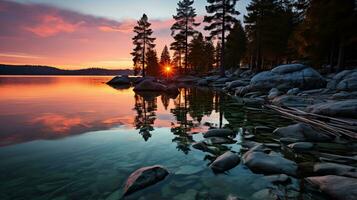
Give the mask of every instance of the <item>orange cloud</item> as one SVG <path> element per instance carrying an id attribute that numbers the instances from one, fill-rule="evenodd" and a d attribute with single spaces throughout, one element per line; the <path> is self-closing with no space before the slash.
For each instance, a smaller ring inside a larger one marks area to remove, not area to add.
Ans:
<path id="1" fill-rule="evenodd" d="M 74 32 L 78 26 L 80 26 L 83 22 L 79 22 L 74 24 L 67 22 L 62 18 L 60 16 L 48 15 L 43 15 L 45 16 L 41 16 L 41 19 L 39 24 L 33 27 L 25 27 L 25 30 L 29 31 L 41 37 L 46 37 L 53 36 L 57 34 L 62 32 L 69 33 Z"/>

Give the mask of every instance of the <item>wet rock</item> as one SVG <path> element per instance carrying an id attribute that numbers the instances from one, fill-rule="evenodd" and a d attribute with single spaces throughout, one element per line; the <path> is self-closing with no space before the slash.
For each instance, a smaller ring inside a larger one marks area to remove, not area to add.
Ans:
<path id="1" fill-rule="evenodd" d="M 268 99 L 272 100 L 273 99 L 279 96 L 281 93 L 277 88 L 272 88 L 269 92 Z"/>
<path id="2" fill-rule="evenodd" d="M 317 114 L 330 116 L 335 117 L 357 118 L 357 99 L 353 99 L 351 100 L 339 101 L 335 102 L 323 103 L 310 106 L 306 109 L 308 113 L 309 112 Z"/>
<path id="3" fill-rule="evenodd" d="M 307 97 L 298 96 L 286 95 L 281 95 L 283 96 L 279 96 L 273 99 L 272 104 L 282 106 L 293 107 L 297 108 L 296 107 L 300 108 L 300 107 L 304 108 L 311 105 L 324 102 L 322 99 L 319 99 Z"/>
<path id="4" fill-rule="evenodd" d="M 236 141 L 233 140 L 229 138 L 221 137 L 211 137 L 207 138 L 204 140 L 202 142 L 208 145 L 221 144 L 232 144 L 236 142 Z"/>
<path id="5" fill-rule="evenodd" d="M 349 91 L 357 91 L 357 71 L 356 69 L 354 70 L 345 70 L 335 75 L 331 81 L 327 84 L 327 88 L 332 89 L 330 90 Z"/>
<path id="6" fill-rule="evenodd" d="M 296 142 L 298 143 L 289 144 L 288 147 L 296 152 L 303 152 L 312 150 L 314 148 L 314 144 L 310 142 Z"/>
<path id="7" fill-rule="evenodd" d="M 144 167 L 137 170 L 130 175 L 127 180 L 124 189 L 124 196 L 128 195 L 136 191 L 140 190 L 156 183 L 164 179 L 169 173 L 164 167 L 157 165 L 154 166 Z"/>
<path id="8" fill-rule="evenodd" d="M 254 193 L 252 196 L 252 199 L 257 200 L 276 200 L 280 198 L 271 190 L 272 189 L 267 188 L 265 189 L 264 189 Z"/>
<path id="9" fill-rule="evenodd" d="M 357 179 L 353 178 L 339 176 L 331 175 L 326 176 L 311 177 L 305 179 L 313 185 L 318 187 L 323 193 L 325 193 L 330 196 L 331 199 L 342 200 L 355 200 L 357 196 Z"/>
<path id="10" fill-rule="evenodd" d="M 274 143 L 264 143 L 264 147 L 265 146 L 269 148 L 279 148 L 282 146 L 280 144 Z"/>
<path id="11" fill-rule="evenodd" d="M 261 143 L 260 143 L 253 141 L 244 141 L 241 145 L 242 147 L 250 149 L 256 146 L 261 145 L 263 144 Z"/>
<path id="12" fill-rule="evenodd" d="M 160 83 L 155 82 L 151 80 L 145 80 L 141 82 L 135 86 L 134 91 L 164 91 L 162 92 L 166 91 L 167 87 L 164 85 Z"/>
<path id="13" fill-rule="evenodd" d="M 300 89 L 298 88 L 291 88 L 293 89 L 288 90 L 287 95 L 297 95 L 300 91 Z"/>
<path id="14" fill-rule="evenodd" d="M 195 143 L 191 146 L 194 148 L 200 150 L 204 152 L 208 152 L 214 154 L 218 154 L 220 151 L 220 149 L 216 147 L 212 146 L 209 146 L 203 142 L 197 142 L 199 143 Z"/>
<path id="15" fill-rule="evenodd" d="M 350 177 L 357 178 L 357 168 L 355 167 L 350 166 L 341 164 L 331 163 L 318 163 L 314 165 L 313 169 L 314 173 L 321 176 L 322 175 L 332 175 L 345 176 Z"/>
<path id="16" fill-rule="evenodd" d="M 255 138 L 255 135 L 249 134 L 251 135 L 244 135 L 244 139 L 249 139 L 247 140 Z"/>
<path id="17" fill-rule="evenodd" d="M 106 83 L 109 85 L 130 85 L 131 83 L 131 78 L 130 80 L 128 76 L 117 76 L 115 77 L 108 82 Z"/>
<path id="18" fill-rule="evenodd" d="M 210 166 L 211 169 L 215 172 L 223 172 L 231 169 L 238 165 L 240 161 L 240 157 L 236 154 L 229 151 L 228 151 L 217 158 Z"/>
<path id="19" fill-rule="evenodd" d="M 203 135 L 205 138 L 214 137 L 226 137 L 234 135 L 234 131 L 233 131 L 229 129 L 212 129 L 208 131 Z"/>
<path id="20" fill-rule="evenodd" d="M 285 90 L 286 89 L 296 88 L 296 87 L 304 89 L 308 89 L 321 88 L 325 87 L 326 82 L 322 76 L 316 71 L 310 67 L 300 64 L 291 64 L 287 65 L 281 65 L 277 67 L 270 71 L 262 72 L 254 76 L 251 80 L 250 84 L 260 89 L 267 89 L 276 88 Z"/>
<path id="21" fill-rule="evenodd" d="M 294 138 L 284 137 L 279 139 L 280 143 L 284 144 L 285 145 L 286 145 L 302 141 L 304 140 Z"/>
<path id="22" fill-rule="evenodd" d="M 270 182 L 274 184 L 285 184 L 291 182 L 291 181 L 290 177 L 285 174 L 277 174 L 279 175 L 274 175 L 264 176 L 265 179 Z"/>
<path id="23" fill-rule="evenodd" d="M 284 138 L 294 138 L 299 140 L 300 141 L 309 141 L 314 142 L 323 141 L 327 141 L 331 140 L 331 138 L 315 130 L 310 126 L 306 124 L 300 123 L 292 125 L 285 127 L 279 128 L 274 131 L 273 134 Z"/>
<path id="24" fill-rule="evenodd" d="M 285 174 L 293 176 L 296 176 L 297 171 L 298 167 L 296 163 L 292 161 L 286 159 L 278 155 L 273 155 L 267 154 L 263 152 L 253 151 L 252 152 L 248 151 L 248 152 L 244 154 L 243 159 L 244 157 L 244 164 L 255 173 L 268 174 Z"/>
<path id="25" fill-rule="evenodd" d="M 234 90 L 233 89 L 241 86 L 245 86 L 249 84 L 250 83 L 242 80 L 236 80 L 231 82 L 226 83 L 226 89 L 230 90 Z"/>
<path id="26" fill-rule="evenodd" d="M 238 96 L 243 96 L 247 93 L 257 91 L 257 90 L 254 86 L 250 85 L 246 85 L 248 86 L 241 86 L 236 88 L 235 91 L 235 95 Z"/>

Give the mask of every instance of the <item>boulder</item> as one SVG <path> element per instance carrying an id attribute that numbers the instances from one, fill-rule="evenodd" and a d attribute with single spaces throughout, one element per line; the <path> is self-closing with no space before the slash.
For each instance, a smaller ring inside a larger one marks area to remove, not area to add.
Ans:
<path id="1" fill-rule="evenodd" d="M 313 168 L 314 173 L 320 176 L 327 175 L 332 175 L 345 176 L 350 177 L 357 178 L 357 168 L 355 167 L 341 164 L 331 163 L 316 163 Z"/>
<path id="2" fill-rule="evenodd" d="M 329 141 L 332 139 L 331 138 L 317 131 L 310 126 L 306 124 L 300 123 L 292 125 L 285 127 L 277 128 L 272 134 L 276 135 L 281 138 L 294 138 L 300 141 L 309 141 L 314 142 Z"/>
<path id="3" fill-rule="evenodd" d="M 268 99 L 272 100 L 273 99 L 279 96 L 281 93 L 277 88 L 272 88 L 269 92 Z"/>
<path id="4" fill-rule="evenodd" d="M 309 112 L 317 114 L 330 116 L 335 117 L 339 117 L 352 118 L 357 119 L 357 99 L 351 99 L 349 100 L 340 101 L 334 102 L 322 103 L 310 106 L 306 108 L 306 111 Z"/>
<path id="5" fill-rule="evenodd" d="M 330 196 L 330 199 L 341 200 L 355 200 L 357 196 L 357 179 L 353 178 L 338 176 L 332 175 L 329 175 L 325 176 L 310 177 L 306 178 L 306 180 L 313 185 L 318 187 L 323 193 L 325 193 Z"/>
<path id="6" fill-rule="evenodd" d="M 316 71 L 310 67 L 300 64 L 289 64 L 287 65 L 281 65 L 277 67 L 270 71 L 265 71 L 258 74 L 254 76 L 251 80 L 250 85 L 256 86 L 256 88 L 268 90 L 275 87 L 279 89 L 286 90 L 298 87 L 298 88 L 307 89 L 320 88 L 325 87 L 326 83 L 325 79 Z"/>
<path id="7" fill-rule="evenodd" d="M 202 142 L 208 145 L 221 144 L 232 144 L 236 142 L 235 140 L 229 138 L 221 137 L 210 137 L 208 138 L 207 138 L 204 140 Z"/>
<path id="8" fill-rule="evenodd" d="M 234 135 L 234 131 L 230 129 L 211 129 L 209 130 L 205 133 L 203 135 L 204 138 L 215 137 L 225 137 L 232 136 Z"/>
<path id="9" fill-rule="evenodd" d="M 296 163 L 290 160 L 288 160 L 278 155 L 274 155 L 263 153 L 265 152 L 253 151 L 249 151 L 244 154 L 243 159 L 244 157 L 244 164 L 255 173 L 270 175 L 271 174 L 285 174 L 293 176 L 296 176 L 298 167 Z"/>
<path id="10" fill-rule="evenodd" d="M 226 89 L 230 90 L 234 90 L 233 89 L 241 86 L 245 86 L 249 84 L 249 82 L 241 80 L 237 80 L 230 82 L 226 83 Z"/>
<path id="11" fill-rule="evenodd" d="M 287 95 L 297 95 L 300 91 L 300 89 L 298 88 L 291 88 L 293 89 L 288 90 Z"/>
<path id="12" fill-rule="evenodd" d="M 130 175 L 127 180 L 124 189 L 124 196 L 128 195 L 132 193 L 147 187 L 156 183 L 164 179 L 169 173 L 164 167 L 157 165 L 153 165 L 155 166 L 144 167 L 137 170 Z"/>
<path id="13" fill-rule="evenodd" d="M 327 88 L 332 90 L 347 91 L 357 91 L 357 70 L 355 69 L 353 70 L 345 70 L 335 75 L 332 79 L 327 85 Z"/>
<path id="14" fill-rule="evenodd" d="M 236 154 L 229 151 L 227 152 L 226 152 L 220 156 L 216 158 L 216 159 L 210 166 L 211 169 L 215 172 L 223 172 L 231 169 L 238 165 L 240 161 L 240 157 Z"/>
<path id="15" fill-rule="evenodd" d="M 310 142 L 296 142 L 298 143 L 289 144 L 288 147 L 294 151 L 296 152 L 300 152 L 309 151 L 313 149 L 314 148 L 314 144 Z"/>
<path id="16" fill-rule="evenodd" d="M 291 182 L 291 178 L 285 174 L 276 174 L 278 175 L 274 175 L 264 176 L 265 179 L 270 182 L 274 184 L 283 184 Z"/>
<path id="17" fill-rule="evenodd" d="M 257 90 L 254 86 L 250 85 L 246 85 L 248 86 L 241 86 L 236 88 L 235 91 L 235 95 L 238 96 L 243 96 L 248 93 L 251 92 L 257 91 Z"/>
<path id="18" fill-rule="evenodd" d="M 322 99 L 318 99 L 314 98 L 300 96 L 290 95 L 283 95 L 277 97 L 272 100 L 272 104 L 276 105 L 281 106 L 304 108 L 311 105 L 324 102 Z"/>
<path id="19" fill-rule="evenodd" d="M 115 77 L 108 82 L 106 83 L 109 85 L 130 85 L 131 83 L 131 79 L 127 76 L 117 76 Z"/>
<path id="20" fill-rule="evenodd" d="M 167 88 L 166 86 L 162 84 L 149 79 L 145 79 L 147 80 L 144 80 L 135 86 L 134 91 L 157 91 L 164 92 L 168 89 Z"/>

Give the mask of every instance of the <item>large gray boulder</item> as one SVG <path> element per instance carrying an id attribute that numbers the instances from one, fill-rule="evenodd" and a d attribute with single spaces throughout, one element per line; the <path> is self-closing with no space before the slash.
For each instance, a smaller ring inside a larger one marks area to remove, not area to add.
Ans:
<path id="1" fill-rule="evenodd" d="M 324 163 L 316 163 L 313 168 L 314 173 L 320 176 L 325 175 L 332 175 L 345 176 L 350 177 L 357 178 L 357 168 L 352 166 L 340 164 L 326 162 Z"/>
<path id="2" fill-rule="evenodd" d="M 316 71 L 310 67 L 300 64 L 289 64 L 287 65 L 281 65 L 277 67 L 270 71 L 265 71 L 258 74 L 254 76 L 251 80 L 250 85 L 256 86 L 256 88 L 268 90 L 275 87 L 282 90 L 286 90 L 297 87 L 303 89 L 308 89 L 321 88 L 326 86 L 326 82 L 324 78 Z"/>
<path id="3" fill-rule="evenodd" d="M 215 172 L 223 172 L 231 169 L 238 165 L 240 161 L 240 157 L 236 154 L 229 151 L 227 152 L 226 152 L 220 156 L 216 158 L 216 159 L 210 166 L 211 169 Z"/>
<path id="4" fill-rule="evenodd" d="M 322 142 L 331 140 L 331 138 L 317 131 L 310 126 L 306 124 L 302 123 L 298 123 L 298 124 L 291 125 L 286 127 L 276 128 L 278 129 L 274 130 L 273 134 L 281 138 L 294 138 L 299 140 L 300 141 Z"/>
<path id="5" fill-rule="evenodd" d="M 309 112 L 317 114 L 325 115 L 335 117 L 357 118 L 357 99 L 350 99 L 352 100 L 339 101 L 335 102 L 323 103 L 310 106 L 306 108 L 306 111 Z"/>
<path id="6" fill-rule="evenodd" d="M 134 91 L 166 91 L 168 87 L 162 84 L 149 79 L 148 80 L 144 80 L 135 86 Z"/>
<path id="7" fill-rule="evenodd" d="M 234 135 L 234 131 L 233 131 L 229 129 L 213 129 L 209 130 L 203 135 L 205 138 L 214 137 L 226 137 Z"/>
<path id="8" fill-rule="evenodd" d="M 285 174 L 293 176 L 297 176 L 298 165 L 294 162 L 290 160 L 288 160 L 278 155 L 273 155 L 258 151 L 249 151 L 244 154 L 243 158 L 244 160 L 244 164 L 248 166 L 249 169 L 256 173 L 264 174 L 268 175 L 273 174 Z"/>
<path id="9" fill-rule="evenodd" d="M 159 165 L 153 165 L 155 166 L 144 167 L 137 170 L 130 175 L 127 180 L 124 189 L 124 196 L 128 195 L 136 191 L 140 190 L 156 183 L 164 179 L 169 173 L 165 168 Z"/>
<path id="10" fill-rule="evenodd" d="M 305 179 L 313 185 L 316 186 L 323 192 L 330 196 L 330 199 L 341 200 L 355 200 L 357 196 L 357 179 L 339 176 L 332 175 L 328 175 L 326 176 L 310 177 Z"/>
<path id="11" fill-rule="evenodd" d="M 109 85 L 130 85 L 132 81 L 128 76 L 117 76 L 115 77 L 108 82 L 106 83 Z"/>
<path id="12" fill-rule="evenodd" d="M 347 91 L 357 91 L 357 69 L 353 70 L 345 70 L 335 75 L 332 79 L 327 85 L 327 88 L 332 90 Z"/>

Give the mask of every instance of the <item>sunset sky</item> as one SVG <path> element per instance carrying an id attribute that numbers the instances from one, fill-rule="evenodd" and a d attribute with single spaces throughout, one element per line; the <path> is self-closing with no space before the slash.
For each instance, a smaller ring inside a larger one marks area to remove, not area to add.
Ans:
<path id="1" fill-rule="evenodd" d="M 0 63 L 9 64 L 30 64 L 55 66 L 66 69 L 74 69 L 92 67 L 113 68 L 111 69 L 131 68 L 132 64 L 130 53 L 132 49 L 131 37 L 133 37 L 132 29 L 138 19 L 145 13 L 149 16 L 156 40 L 158 54 L 160 54 L 164 45 L 172 42 L 170 28 L 173 22 L 172 15 L 176 13 L 177 0 L 0 0 Z M 202 22 L 205 11 L 206 0 L 196 0 L 194 6 L 197 10 L 197 21 Z M 239 0 L 236 8 L 242 13 L 238 18 L 242 18 L 249 0 Z"/>

